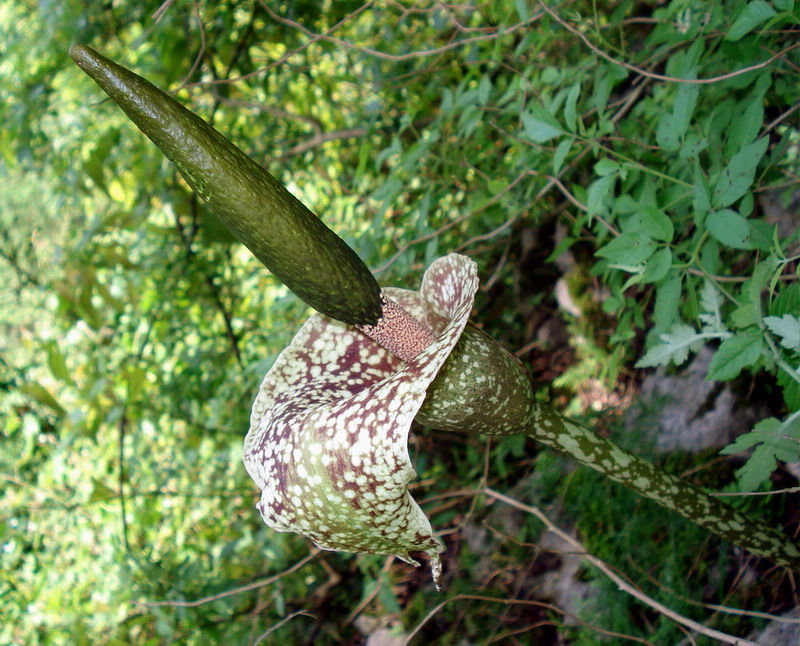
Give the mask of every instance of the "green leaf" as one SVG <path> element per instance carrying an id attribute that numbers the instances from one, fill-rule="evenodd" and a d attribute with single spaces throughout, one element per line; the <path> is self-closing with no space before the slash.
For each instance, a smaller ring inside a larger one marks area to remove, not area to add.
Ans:
<path id="1" fill-rule="evenodd" d="M 568 249 L 576 242 L 576 238 L 565 236 L 556 246 L 546 260 L 547 263 L 553 262 L 563 253 Z"/>
<path id="2" fill-rule="evenodd" d="M 674 229 L 672 221 L 664 212 L 657 208 L 653 207 L 645 207 L 638 212 L 637 215 L 641 222 L 643 232 L 653 238 L 666 242 L 671 242 L 674 234 Z"/>
<path id="3" fill-rule="evenodd" d="M 770 303 L 769 310 L 770 315 L 779 316 L 785 314 L 795 314 L 800 315 L 800 283 L 796 282 L 790 285 L 786 285 L 782 292 Z"/>
<path id="4" fill-rule="evenodd" d="M 702 345 L 705 337 L 699 334 L 691 327 L 683 323 L 679 323 L 674 325 L 668 333 L 661 334 L 658 338 L 662 342 L 655 345 L 635 364 L 637 368 L 651 367 L 663 365 L 668 365 L 671 361 L 678 365 L 684 363 L 688 357 L 690 351 L 698 351 Z"/>
<path id="5" fill-rule="evenodd" d="M 775 249 L 779 249 L 780 245 L 774 242 L 776 234 L 776 227 L 778 226 L 759 219 L 749 220 L 751 228 L 750 240 L 754 247 L 759 250 L 768 253 Z M 752 193 L 747 194 L 752 196 Z"/>
<path id="6" fill-rule="evenodd" d="M 654 309 L 654 323 L 656 329 L 664 330 L 669 328 L 677 316 L 680 299 L 682 283 L 682 275 L 674 271 L 674 275 L 657 287 L 656 298 Z"/>
<path id="7" fill-rule="evenodd" d="M 691 83 L 680 83 L 678 88 L 673 111 L 679 130 L 680 137 L 683 137 L 688 129 L 695 107 L 700 88 L 699 85 Z M 693 71 L 690 76 L 684 76 L 684 78 L 693 78 L 695 75 Z"/>
<path id="8" fill-rule="evenodd" d="M 63 416 L 66 412 L 51 393 L 43 386 L 37 382 L 28 382 L 20 386 L 20 390 L 28 395 L 40 403 L 50 408 L 59 415 Z"/>
<path id="9" fill-rule="evenodd" d="M 680 150 L 680 136 L 678 135 L 679 127 L 676 117 L 673 113 L 668 112 L 663 114 L 659 120 L 656 131 L 656 143 L 664 150 L 668 152 L 674 152 Z"/>
<path id="10" fill-rule="evenodd" d="M 700 294 L 700 305 L 703 311 L 699 316 L 700 320 L 705 324 L 706 328 L 717 331 L 724 330 L 721 314 L 722 299 L 719 290 L 708 280 L 706 280 Z"/>
<path id="11" fill-rule="evenodd" d="M 744 328 L 758 324 L 758 316 L 752 303 L 748 302 L 745 302 L 731 313 L 731 320 L 736 328 Z"/>
<path id="12" fill-rule="evenodd" d="M 755 142 L 744 147 L 737 153 L 732 158 L 721 174 L 715 186 L 713 200 L 715 207 L 728 207 L 745 194 L 753 183 L 757 166 L 759 162 L 765 153 L 768 146 L 768 137 L 763 137 Z"/>
<path id="13" fill-rule="evenodd" d="M 763 340 L 760 330 L 755 330 L 739 333 L 723 341 L 711 361 L 707 377 L 709 380 L 728 381 L 738 376 L 743 368 L 752 366 L 759 360 L 763 347 Z"/>
<path id="14" fill-rule="evenodd" d="M 800 420 L 796 414 L 782 422 L 772 417 L 761 420 L 751 432 L 738 437 L 734 443 L 722 449 L 721 454 L 729 455 L 756 447 L 747 463 L 737 472 L 738 484 L 741 491 L 755 491 L 771 474 L 777 466 L 777 459 L 791 464 L 800 460 Z"/>
<path id="15" fill-rule="evenodd" d="M 117 493 L 115 490 L 96 478 L 92 478 L 93 488 L 88 500 L 90 502 L 100 501 L 113 499 L 117 497 Z"/>
<path id="16" fill-rule="evenodd" d="M 73 386 L 74 382 L 66 364 L 64 357 L 55 341 L 51 340 L 46 343 L 45 347 L 48 357 L 48 363 L 52 373 L 55 377 Z"/>
<path id="17" fill-rule="evenodd" d="M 764 318 L 764 322 L 770 330 L 779 337 L 781 345 L 790 350 L 800 350 L 800 317 L 788 314 L 781 316 L 769 316 Z"/>
<path id="18" fill-rule="evenodd" d="M 800 410 L 800 383 L 789 373 L 780 369 L 777 373 L 777 381 L 779 385 L 783 390 L 783 397 L 785 404 L 789 410 Z"/>
<path id="19" fill-rule="evenodd" d="M 621 168 L 620 164 L 608 158 L 603 158 L 594 165 L 594 170 L 596 174 L 602 177 L 610 174 L 619 172 Z"/>
<path id="20" fill-rule="evenodd" d="M 525 133 L 530 140 L 537 143 L 543 143 L 553 138 L 564 134 L 563 129 L 558 126 L 526 113 L 522 117 Z"/>
<path id="21" fill-rule="evenodd" d="M 480 103 L 484 104 L 488 103 L 492 87 L 492 82 L 488 74 L 481 77 L 478 88 L 478 96 Z"/>
<path id="22" fill-rule="evenodd" d="M 499 194 L 506 189 L 508 185 L 506 181 L 499 179 L 494 179 L 488 182 L 487 187 L 491 196 L 495 196 Z"/>
<path id="23" fill-rule="evenodd" d="M 726 35 L 725 40 L 732 42 L 737 41 L 754 29 L 756 27 L 776 15 L 775 11 L 770 4 L 762 0 L 754 0 L 747 5 L 736 19 Z"/>
<path id="24" fill-rule="evenodd" d="M 675 152 L 680 148 L 681 142 L 688 129 L 696 103 L 699 92 L 699 86 L 695 84 L 681 83 L 678 88 L 672 112 L 664 114 L 659 121 L 656 132 L 656 139 L 659 146 L 670 152 Z M 690 73 L 688 77 L 694 77 L 695 73 Z"/>
<path id="25" fill-rule="evenodd" d="M 567 127 L 570 131 L 575 132 L 577 128 L 577 113 L 576 106 L 578 97 L 579 97 L 581 88 L 580 83 L 575 83 L 570 89 L 566 101 L 564 111 L 564 117 Z"/>
<path id="26" fill-rule="evenodd" d="M 530 16 L 529 2 L 526 0 L 515 0 L 515 7 L 519 16 L 522 21 L 526 21 Z"/>
<path id="27" fill-rule="evenodd" d="M 693 204 L 695 211 L 695 222 L 698 226 L 702 226 L 702 218 L 711 208 L 708 185 L 699 164 L 694 164 L 693 173 L 693 177 L 694 199 Z"/>
<path id="28" fill-rule="evenodd" d="M 708 147 L 708 140 L 704 137 L 700 136 L 694 132 L 688 132 L 685 137 L 680 152 L 680 157 L 682 160 L 693 159 L 697 159 L 700 153 Z"/>
<path id="29" fill-rule="evenodd" d="M 559 143 L 553 157 L 553 174 L 558 175 L 571 148 L 573 141 L 571 138 L 566 138 Z"/>
<path id="30" fill-rule="evenodd" d="M 740 118 L 733 120 L 730 130 L 727 134 L 729 150 L 739 150 L 746 145 L 751 143 L 756 137 L 762 126 L 764 115 L 764 104 L 763 93 L 760 93 L 751 99 L 743 111 Z"/>
<path id="31" fill-rule="evenodd" d="M 605 210 L 605 202 L 616 180 L 616 175 L 611 174 L 599 178 L 590 184 L 587 193 L 587 204 L 588 214 L 593 215 L 599 213 Z"/>
<path id="32" fill-rule="evenodd" d="M 749 222 L 737 213 L 729 209 L 722 210 L 713 212 L 708 215 L 706 222 L 709 233 L 720 242 L 730 247 L 737 249 L 753 249 L 754 245 L 750 239 L 751 229 Z"/>
<path id="33" fill-rule="evenodd" d="M 641 264 L 651 256 L 656 247 L 655 243 L 647 236 L 640 234 L 630 234 L 624 233 L 597 251 L 596 255 L 607 259 L 616 264 L 629 266 Z"/>
<path id="34" fill-rule="evenodd" d="M 668 274 L 672 264 L 672 251 L 667 247 L 662 247 L 655 252 L 647 261 L 641 283 L 651 283 L 656 282 Z"/>

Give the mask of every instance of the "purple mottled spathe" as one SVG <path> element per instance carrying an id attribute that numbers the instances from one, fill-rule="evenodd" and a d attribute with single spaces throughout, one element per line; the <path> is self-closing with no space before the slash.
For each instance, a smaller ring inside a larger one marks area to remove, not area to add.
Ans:
<path id="1" fill-rule="evenodd" d="M 457 343 L 465 327 L 478 286 L 475 263 L 464 256 L 452 254 L 435 261 L 424 275 L 420 293 L 388 287 L 383 293 L 398 303 L 434 335 L 433 343 L 406 363 L 353 327 L 316 314 L 307 321 L 264 378 L 252 409 L 251 426 L 244 443 L 244 461 L 247 471 L 263 491 L 257 506 L 267 524 L 278 531 L 291 531 L 309 537 L 322 549 L 389 554 L 411 563 L 410 550 L 428 553 L 436 583 L 439 579 L 441 543 L 433 535 L 430 523 L 406 488 L 416 475 L 410 463 L 407 442 L 410 426 L 425 397 L 426 390 Z"/>

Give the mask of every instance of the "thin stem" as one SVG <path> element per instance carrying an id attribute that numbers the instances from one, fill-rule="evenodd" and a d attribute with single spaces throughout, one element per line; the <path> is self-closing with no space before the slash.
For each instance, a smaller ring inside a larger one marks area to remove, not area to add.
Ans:
<path id="1" fill-rule="evenodd" d="M 600 473 L 729 541 L 767 558 L 780 565 L 800 572 L 800 548 L 781 532 L 750 518 L 679 477 L 665 473 L 659 467 L 631 453 L 546 406 L 537 405 L 532 413 L 528 431 L 533 438 L 550 447 L 567 454 Z"/>

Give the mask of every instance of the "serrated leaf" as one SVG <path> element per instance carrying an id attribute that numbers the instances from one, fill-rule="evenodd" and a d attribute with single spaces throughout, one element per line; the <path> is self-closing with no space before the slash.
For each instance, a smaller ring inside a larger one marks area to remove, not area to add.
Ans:
<path id="1" fill-rule="evenodd" d="M 710 281 L 706 280 L 700 293 L 700 304 L 704 313 L 700 314 L 700 319 L 708 326 L 718 330 L 723 328 L 720 309 L 722 304 L 722 300 L 719 292 Z"/>
<path id="2" fill-rule="evenodd" d="M 744 147 L 732 157 L 730 161 L 721 174 L 715 186 L 713 200 L 716 207 L 726 207 L 732 204 L 746 193 L 753 183 L 757 166 L 766 151 L 768 144 L 768 137 L 763 137 L 755 142 Z"/>
<path id="3" fill-rule="evenodd" d="M 596 252 L 597 256 L 606 258 L 616 264 L 623 265 L 632 266 L 641 264 L 651 256 L 656 247 L 655 243 L 648 237 L 642 234 L 630 234 L 624 233 L 619 236 L 603 247 Z"/>
<path id="4" fill-rule="evenodd" d="M 770 303 L 769 310 L 770 315 L 779 316 L 787 313 L 800 315 L 800 283 L 795 283 L 785 286 L 781 293 Z"/>
<path id="5" fill-rule="evenodd" d="M 659 335 L 661 343 L 657 344 L 646 353 L 636 364 L 636 368 L 641 368 L 667 365 L 672 362 L 679 366 L 687 360 L 690 351 L 697 351 L 702 345 L 705 337 L 699 334 L 690 326 L 682 323 L 674 324 L 669 332 Z"/>
<path id="6" fill-rule="evenodd" d="M 749 250 L 755 247 L 750 239 L 751 231 L 751 227 L 748 221 L 737 213 L 729 209 L 724 209 L 709 214 L 706 220 L 706 225 L 709 232 L 712 236 L 720 242 L 731 248 Z"/>
<path id="7" fill-rule="evenodd" d="M 792 463 L 800 460 L 800 421 L 795 415 L 782 422 L 775 418 L 768 418 L 760 421 L 751 432 L 738 437 L 735 442 L 721 450 L 722 454 L 732 454 L 755 447 L 755 449 L 745 465 L 737 473 L 739 488 L 743 491 L 754 491 L 767 479 L 777 466 L 777 460 Z"/>
<path id="8" fill-rule="evenodd" d="M 538 143 L 543 143 L 561 135 L 565 133 L 559 126 L 552 124 L 530 114 L 522 114 L 522 119 L 526 136 L 532 141 Z"/>
<path id="9" fill-rule="evenodd" d="M 764 318 L 764 322 L 770 330 L 780 338 L 780 344 L 790 350 L 800 350 L 800 317 L 787 314 L 780 316 L 769 316 Z"/>
<path id="10" fill-rule="evenodd" d="M 760 357 L 763 347 L 763 342 L 760 331 L 739 333 L 723 341 L 710 363 L 707 379 L 711 380 L 726 381 L 733 379 L 738 376 L 743 368 L 754 365 Z"/>
<path id="11" fill-rule="evenodd" d="M 766 2 L 762 0 L 754 0 L 747 5 L 736 19 L 726 35 L 725 40 L 731 42 L 737 41 L 754 29 L 756 27 L 776 15 L 775 10 Z"/>
<path id="12" fill-rule="evenodd" d="M 789 373 L 784 370 L 777 371 L 777 381 L 782 390 L 783 397 L 786 407 L 790 410 L 800 410 L 800 383 Z M 796 369 L 800 370 L 800 366 Z"/>
<path id="13" fill-rule="evenodd" d="M 753 432 L 748 432 L 736 438 L 734 442 L 721 450 L 721 454 L 728 455 L 744 451 L 764 441 L 763 436 Z M 781 425 L 781 421 L 773 417 L 764 419 L 757 423 L 753 430 L 762 432 L 773 433 L 777 432 Z"/>

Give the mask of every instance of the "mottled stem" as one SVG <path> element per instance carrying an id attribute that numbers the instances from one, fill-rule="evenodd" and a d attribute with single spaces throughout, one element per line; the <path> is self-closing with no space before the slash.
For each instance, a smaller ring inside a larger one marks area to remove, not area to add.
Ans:
<path id="1" fill-rule="evenodd" d="M 781 532 L 750 518 L 679 477 L 668 474 L 652 463 L 633 454 L 545 406 L 537 405 L 532 413 L 528 431 L 531 437 L 552 448 L 569 455 L 585 465 L 620 483 L 644 497 L 652 500 L 711 532 L 785 567 L 800 571 L 800 550 L 797 544 Z"/>

